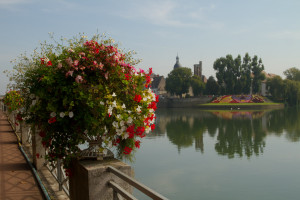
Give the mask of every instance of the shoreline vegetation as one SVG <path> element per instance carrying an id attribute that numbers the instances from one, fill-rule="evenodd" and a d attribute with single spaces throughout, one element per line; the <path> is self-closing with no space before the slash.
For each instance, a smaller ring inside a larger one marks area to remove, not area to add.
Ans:
<path id="1" fill-rule="evenodd" d="M 284 108 L 284 104 L 282 103 L 273 103 L 267 102 L 265 103 L 214 103 L 198 104 L 197 108 L 210 109 L 232 109 L 239 110 L 258 109 L 274 109 L 278 108 L 279 109 Z"/>
<path id="2" fill-rule="evenodd" d="M 256 109 L 260 110 L 265 109 L 281 109 L 285 107 L 285 103 L 275 103 L 263 96 L 264 102 L 254 103 L 250 102 L 246 102 L 232 103 L 226 102 L 212 103 L 213 99 L 213 98 L 206 96 L 201 96 L 203 97 L 191 98 L 168 98 L 160 99 L 158 103 L 158 107 L 161 108 L 185 108 L 190 107 L 188 108 L 208 109 L 217 110 L 215 109 L 236 110 L 251 110 Z"/>

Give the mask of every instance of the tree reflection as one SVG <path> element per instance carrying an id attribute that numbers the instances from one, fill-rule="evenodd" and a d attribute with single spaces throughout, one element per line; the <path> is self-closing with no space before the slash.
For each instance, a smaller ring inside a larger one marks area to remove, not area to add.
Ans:
<path id="1" fill-rule="evenodd" d="M 216 139 L 215 149 L 218 154 L 233 158 L 236 156 L 249 158 L 254 155 L 258 156 L 263 153 L 266 143 L 264 138 L 268 135 L 275 135 L 280 136 L 284 135 L 289 141 L 296 142 L 300 140 L 300 112 L 296 109 L 291 109 L 267 111 L 220 111 L 206 112 L 195 109 L 158 109 L 157 116 L 156 130 L 148 137 L 155 137 L 167 135 L 168 139 L 172 144 L 176 145 L 179 153 L 182 148 L 186 148 L 194 145 L 196 150 L 197 151 L 204 152 L 204 146 L 203 137 L 206 133 L 211 137 Z"/>

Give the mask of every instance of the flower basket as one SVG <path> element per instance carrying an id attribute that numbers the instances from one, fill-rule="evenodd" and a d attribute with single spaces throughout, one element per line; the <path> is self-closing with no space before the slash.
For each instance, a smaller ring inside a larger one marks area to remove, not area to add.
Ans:
<path id="1" fill-rule="evenodd" d="M 99 159 L 111 154 L 105 149 L 117 148 L 117 157 L 129 154 L 140 146 L 140 139 L 155 128 L 155 113 L 158 96 L 153 93 L 149 86 L 152 80 L 150 76 L 152 72 L 151 68 L 147 72 L 141 69 L 137 70 L 133 65 L 134 61 L 129 53 L 123 53 L 116 44 L 112 44 L 111 40 L 100 40 L 96 37 L 89 41 L 82 37 L 80 39 L 70 40 L 69 46 L 59 46 L 47 45 L 43 46 L 43 53 L 33 58 L 34 67 L 28 69 L 25 74 L 24 84 L 27 89 L 26 102 L 26 114 L 27 122 L 36 124 L 40 130 L 39 134 L 42 138 L 43 146 L 48 150 L 47 160 L 52 161 L 63 158 L 64 164 L 67 168 L 72 158 L 89 157 L 93 156 Z M 82 153 L 78 146 L 87 142 L 91 145 Z"/>

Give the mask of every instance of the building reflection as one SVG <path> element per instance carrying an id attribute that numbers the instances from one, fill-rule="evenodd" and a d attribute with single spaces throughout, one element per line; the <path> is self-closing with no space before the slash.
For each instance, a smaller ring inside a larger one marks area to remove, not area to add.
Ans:
<path id="1" fill-rule="evenodd" d="M 257 156 L 263 154 L 266 145 L 265 138 L 269 135 L 285 136 L 290 142 L 296 142 L 300 140 L 300 113 L 295 109 L 264 111 L 211 111 L 211 112 L 194 109 L 159 109 L 157 113 L 156 130 L 147 137 L 167 137 L 172 144 L 176 145 L 179 153 L 182 148 L 186 148 L 194 145 L 196 151 L 203 153 L 205 152 L 204 143 L 204 138 L 205 134 L 215 139 L 215 149 L 218 154 L 229 158 L 240 157 L 245 157 L 249 158 L 254 155 Z"/>

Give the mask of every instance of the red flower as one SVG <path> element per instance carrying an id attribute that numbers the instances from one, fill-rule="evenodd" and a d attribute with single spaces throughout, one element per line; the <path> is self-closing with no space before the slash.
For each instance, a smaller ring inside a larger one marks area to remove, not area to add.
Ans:
<path id="1" fill-rule="evenodd" d="M 48 61 L 47 64 L 47 66 L 52 66 L 52 62 L 50 61 Z"/>
<path id="2" fill-rule="evenodd" d="M 65 169 L 65 172 L 66 176 L 70 177 L 71 175 L 72 177 L 72 173 L 71 169 Z"/>
<path id="3" fill-rule="evenodd" d="M 156 103 L 160 102 L 159 101 L 159 95 L 155 95 L 156 97 Z"/>
<path id="4" fill-rule="evenodd" d="M 145 131 L 145 127 L 138 127 L 136 130 L 136 135 L 140 135 L 138 136 L 143 137 L 146 135 L 143 135 L 144 131 Z"/>
<path id="5" fill-rule="evenodd" d="M 38 152 L 36 155 L 36 157 L 39 159 L 40 156 Z"/>
<path id="6" fill-rule="evenodd" d="M 133 125 L 129 126 L 126 130 L 126 132 L 130 133 L 128 134 L 133 133 L 134 134 L 135 125 Z"/>
<path id="7" fill-rule="evenodd" d="M 122 153 L 126 154 L 130 154 L 132 150 L 133 149 L 129 147 L 125 147 L 124 150 L 124 152 Z"/>
<path id="8" fill-rule="evenodd" d="M 157 105 L 156 102 L 151 102 L 148 106 L 148 108 L 153 108 L 151 109 L 155 110 L 157 109 Z"/>
<path id="9" fill-rule="evenodd" d="M 44 59 L 46 58 L 41 58 L 41 63 L 43 66 L 44 63 Z"/>
<path id="10" fill-rule="evenodd" d="M 135 95 L 134 100 L 134 101 L 138 102 L 138 103 L 142 100 L 141 95 Z"/>
<path id="11" fill-rule="evenodd" d="M 152 132 L 155 128 L 155 124 L 152 124 L 151 127 Z"/>
<path id="12" fill-rule="evenodd" d="M 54 118 L 50 118 L 48 121 L 49 124 L 51 124 L 55 122 L 56 122 L 56 117 L 52 117 Z"/>
<path id="13" fill-rule="evenodd" d="M 118 146 L 116 145 L 119 144 L 121 140 L 119 139 L 121 138 L 117 138 L 113 143 L 114 146 Z"/>
<path id="14" fill-rule="evenodd" d="M 135 146 L 136 148 L 140 148 L 140 141 L 138 140 L 136 141 L 135 142 Z"/>

